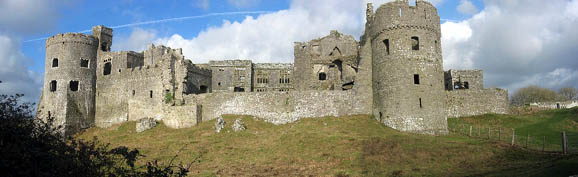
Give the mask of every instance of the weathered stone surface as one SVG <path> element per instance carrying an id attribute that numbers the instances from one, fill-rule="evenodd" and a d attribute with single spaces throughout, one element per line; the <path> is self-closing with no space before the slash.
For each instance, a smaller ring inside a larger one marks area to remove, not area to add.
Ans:
<path id="1" fill-rule="evenodd" d="M 233 124 L 232 126 L 232 130 L 235 132 L 242 131 L 246 130 L 246 126 L 244 124 L 241 119 L 236 119 Z"/>
<path id="2" fill-rule="evenodd" d="M 446 91 L 446 106 L 448 117 L 460 117 L 492 113 L 499 114 L 507 114 L 509 109 L 508 92 L 502 89 L 491 88 L 489 89 L 482 89 L 478 90 L 474 89 L 469 89 Z"/>
<path id="3" fill-rule="evenodd" d="M 156 127 L 157 123 L 155 119 L 153 118 L 145 118 L 138 120 L 136 124 L 136 132 L 139 133 L 153 128 Z"/>
<path id="4" fill-rule="evenodd" d="M 226 123 L 222 117 L 220 117 L 216 119 L 214 126 L 215 131 L 218 133 L 220 133 L 223 128 L 225 127 Z"/>

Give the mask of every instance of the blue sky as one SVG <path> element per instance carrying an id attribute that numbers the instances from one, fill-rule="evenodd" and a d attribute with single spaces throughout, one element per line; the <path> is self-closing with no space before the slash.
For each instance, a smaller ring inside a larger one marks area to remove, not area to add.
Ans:
<path id="1" fill-rule="evenodd" d="M 117 26 L 166 19 L 232 12 L 267 12 L 256 14 L 219 15 L 200 18 L 124 27 L 114 29 L 113 50 L 144 50 L 149 43 L 183 49 L 184 55 L 195 63 L 203 63 L 212 59 L 251 59 L 255 62 L 293 62 L 292 49 L 293 41 L 306 41 L 327 35 L 332 28 L 351 35 L 358 39 L 363 31 L 365 3 L 372 2 L 376 8 L 389 0 L 112 0 L 89 1 L 85 0 L 0 0 L 0 54 L 0 62 L 9 64 L 0 65 L 0 93 L 26 93 L 28 100 L 36 101 L 39 96 L 44 72 L 45 38 L 60 33 L 85 31 L 96 25 Z M 485 69 L 485 85 L 505 88 L 511 91 L 531 84 L 555 89 L 569 86 L 578 87 L 578 51 L 578 35 L 574 30 L 578 25 L 578 0 L 430 0 L 435 4 L 442 19 L 442 43 L 444 59 L 444 69 Z"/>

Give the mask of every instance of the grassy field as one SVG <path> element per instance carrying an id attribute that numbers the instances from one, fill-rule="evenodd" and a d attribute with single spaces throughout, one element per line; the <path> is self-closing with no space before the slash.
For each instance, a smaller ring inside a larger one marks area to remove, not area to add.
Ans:
<path id="1" fill-rule="evenodd" d="M 470 138 L 460 134 L 452 133 L 442 136 L 417 135 L 399 132 L 384 126 L 367 116 L 331 117 L 312 119 L 304 119 L 294 123 L 277 126 L 246 116 L 230 116 L 224 116 L 227 126 L 223 133 L 215 133 L 212 128 L 214 121 L 204 122 L 195 127 L 183 129 L 170 129 L 161 124 L 153 129 L 140 133 L 135 133 L 135 123 L 131 122 L 105 129 L 93 128 L 79 135 L 79 138 L 90 139 L 96 135 L 100 141 L 116 146 L 126 146 L 139 149 L 146 156 L 141 159 L 140 164 L 154 159 L 166 164 L 177 154 L 176 162 L 189 163 L 194 159 L 200 159 L 194 163 L 190 176 L 366 176 L 569 176 L 578 174 L 578 156 L 572 155 L 567 156 L 515 147 L 511 147 L 508 143 L 477 138 Z M 449 120 L 450 126 L 456 126 L 466 122 L 517 128 L 521 131 L 536 131 L 554 136 L 559 128 L 567 128 L 576 131 L 576 110 L 565 110 L 561 111 L 549 111 L 523 116 L 491 115 Z M 231 132 L 231 124 L 237 118 L 242 118 L 248 129 L 242 132 Z M 539 130 L 531 129 L 539 126 Z M 550 128 L 544 129 L 545 124 Z"/>

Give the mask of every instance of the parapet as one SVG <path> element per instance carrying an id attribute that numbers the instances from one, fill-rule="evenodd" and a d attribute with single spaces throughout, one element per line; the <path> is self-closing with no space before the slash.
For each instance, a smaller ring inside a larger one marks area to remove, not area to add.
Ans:
<path id="1" fill-rule="evenodd" d="M 255 69 L 291 69 L 292 71 L 293 67 L 293 64 L 291 63 L 255 63 L 254 66 Z"/>
<path id="2" fill-rule="evenodd" d="M 213 67 L 214 66 L 249 66 L 253 63 L 252 62 L 251 60 L 210 60 L 209 63 L 209 65 Z"/>
<path id="3" fill-rule="evenodd" d="M 93 33 L 96 34 L 104 34 L 108 35 L 112 37 L 113 33 L 113 32 L 112 28 L 109 28 L 102 25 L 97 25 L 99 26 L 94 26 L 92 29 Z"/>
<path id="4" fill-rule="evenodd" d="M 65 43 L 73 43 L 89 45 L 98 45 L 98 40 L 95 36 L 88 35 L 81 33 L 66 33 L 62 34 L 58 34 L 54 36 L 50 37 L 46 40 L 46 47 L 48 47 L 54 44 Z"/>
<path id="5" fill-rule="evenodd" d="M 390 2 L 381 5 L 375 12 L 375 14 L 370 15 L 368 23 L 372 24 L 370 34 L 373 39 L 385 31 L 400 29 L 422 29 L 431 31 L 440 35 L 440 18 L 434 5 L 424 0 L 416 0 L 415 6 L 409 4 L 409 0 L 398 0 Z"/>

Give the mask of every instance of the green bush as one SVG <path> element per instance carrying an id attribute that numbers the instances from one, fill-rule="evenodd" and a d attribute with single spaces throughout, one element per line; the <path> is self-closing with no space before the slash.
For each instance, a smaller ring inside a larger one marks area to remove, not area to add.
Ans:
<path id="1" fill-rule="evenodd" d="M 168 165 L 163 167 L 154 162 L 150 162 L 140 167 L 135 166 L 136 160 L 143 155 L 136 149 L 130 149 L 124 146 L 112 148 L 99 142 L 96 138 L 90 141 L 81 141 L 68 137 L 63 136 L 59 127 L 52 126 L 53 120 L 46 122 L 33 118 L 32 111 L 33 103 L 19 103 L 18 99 L 24 95 L 18 95 L 11 96 L 0 95 L 0 168 L 3 176 L 185 176 L 188 172 L 188 167 Z"/>

